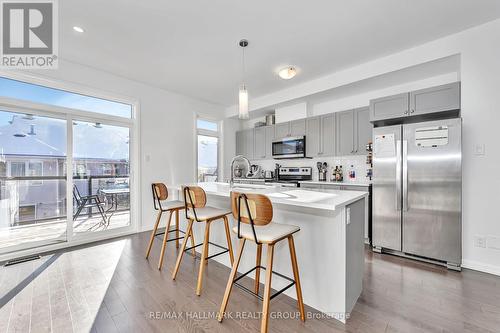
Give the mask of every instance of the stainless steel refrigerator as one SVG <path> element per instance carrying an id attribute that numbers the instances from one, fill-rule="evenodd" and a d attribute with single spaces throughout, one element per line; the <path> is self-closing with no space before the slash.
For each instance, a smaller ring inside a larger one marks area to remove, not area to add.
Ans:
<path id="1" fill-rule="evenodd" d="M 409 255 L 418 259 L 438 261 L 453 269 L 459 269 L 461 264 L 461 193 L 462 183 L 461 160 L 461 118 L 378 127 L 374 129 L 373 164 L 373 242 L 374 250 L 392 252 L 402 255 Z"/>

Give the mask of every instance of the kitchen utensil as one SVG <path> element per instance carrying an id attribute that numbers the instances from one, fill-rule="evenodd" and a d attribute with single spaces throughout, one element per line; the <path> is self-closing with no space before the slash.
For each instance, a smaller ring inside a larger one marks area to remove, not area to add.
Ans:
<path id="1" fill-rule="evenodd" d="M 279 178 L 279 170 L 281 166 L 281 165 L 276 163 L 275 166 L 274 178 L 277 179 Z"/>
<path id="2" fill-rule="evenodd" d="M 260 166 L 258 165 L 251 165 L 251 167 L 247 175 L 247 179 L 248 178 L 258 177 L 260 174 Z"/>
<path id="3" fill-rule="evenodd" d="M 239 178 L 243 177 L 242 176 L 242 170 L 239 165 L 237 165 L 234 170 L 234 177 Z"/>

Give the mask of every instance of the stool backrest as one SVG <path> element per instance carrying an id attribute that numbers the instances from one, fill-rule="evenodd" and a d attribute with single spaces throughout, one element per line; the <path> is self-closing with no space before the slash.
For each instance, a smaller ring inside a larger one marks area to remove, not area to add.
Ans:
<path id="1" fill-rule="evenodd" d="M 184 199 L 186 207 L 191 208 L 201 208 L 205 207 L 206 203 L 206 194 L 202 187 L 196 186 L 185 186 L 184 185 L 183 190 Z"/>
<path id="2" fill-rule="evenodd" d="M 202 187 L 196 186 L 183 186 L 182 189 L 184 199 L 186 219 L 189 219 L 188 214 L 188 210 L 192 210 L 195 218 L 198 222 L 198 218 L 196 212 L 196 208 L 201 208 L 205 207 L 206 203 L 206 194 Z"/>
<path id="3" fill-rule="evenodd" d="M 154 206 L 155 210 L 162 209 L 161 205 L 161 201 L 167 200 L 168 196 L 168 190 L 165 184 L 163 183 L 153 183 L 152 185 L 152 189 Z"/>
<path id="4" fill-rule="evenodd" d="M 269 224 L 272 220 L 273 216 L 273 207 L 271 201 L 267 196 L 260 194 L 249 193 L 231 192 L 231 198 L 232 214 L 235 220 L 243 222 L 243 223 L 259 225 L 261 226 Z"/>

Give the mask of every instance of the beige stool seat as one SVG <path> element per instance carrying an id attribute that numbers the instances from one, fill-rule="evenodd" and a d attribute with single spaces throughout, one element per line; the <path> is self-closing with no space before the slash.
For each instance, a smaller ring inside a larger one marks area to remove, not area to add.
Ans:
<path id="1" fill-rule="evenodd" d="M 271 222 L 270 224 L 262 226 L 255 226 L 255 232 L 257 236 L 257 242 L 266 243 L 272 243 L 276 241 L 287 237 L 301 230 L 299 227 L 292 225 L 273 223 Z M 247 224 L 240 224 L 240 236 L 248 240 L 254 240 L 254 236 L 253 231 L 251 225 Z M 232 230 L 236 233 L 238 233 L 238 228 L 236 225 Z"/>
<path id="2" fill-rule="evenodd" d="M 166 201 L 162 202 L 162 209 L 165 211 L 176 209 L 184 209 L 184 202 L 182 201 L 176 200 L 172 200 L 170 201 Z"/>
<path id="3" fill-rule="evenodd" d="M 231 214 L 231 210 L 224 210 L 209 206 L 207 206 L 200 208 L 196 208 L 196 216 L 198 221 L 204 221 L 216 219 L 223 217 L 223 216 Z M 195 215 L 192 210 L 189 210 L 187 214 L 189 220 L 190 219 L 195 219 Z"/>

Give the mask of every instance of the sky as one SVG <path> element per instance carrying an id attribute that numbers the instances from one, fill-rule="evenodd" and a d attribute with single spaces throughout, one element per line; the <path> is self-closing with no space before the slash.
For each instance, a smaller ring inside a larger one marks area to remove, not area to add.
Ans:
<path id="1" fill-rule="evenodd" d="M 66 156 L 66 121 L 54 118 L 35 116 L 31 118 L 23 114 L 7 112 L 0 110 L 0 154 L 16 154 L 58 156 Z M 131 117 L 131 105 L 110 101 L 17 81 L 0 77 L 0 96 L 5 97 L 26 100 L 34 102 L 71 108 L 129 118 Z M 129 129 L 121 127 L 82 122 L 75 122 L 73 131 L 74 135 L 74 158 L 129 159 Z M 29 135 L 32 125 L 36 135 Z"/>
<path id="2" fill-rule="evenodd" d="M 5 97 L 26 100 L 33 102 L 59 106 L 88 111 L 123 117 L 130 118 L 132 109 L 131 105 L 92 97 L 73 93 L 61 90 L 41 86 L 22 82 L 0 77 L 0 96 Z M 6 121 L 0 115 L 0 124 Z"/>

